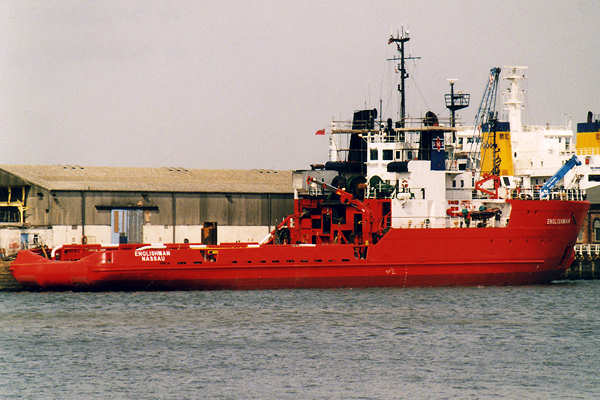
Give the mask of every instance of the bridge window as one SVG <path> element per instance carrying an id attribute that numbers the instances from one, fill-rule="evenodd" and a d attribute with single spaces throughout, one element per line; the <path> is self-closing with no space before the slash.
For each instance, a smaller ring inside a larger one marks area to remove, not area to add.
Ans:
<path id="1" fill-rule="evenodd" d="M 370 160 L 378 160 L 378 150 L 376 149 L 371 149 L 370 152 Z"/>
<path id="2" fill-rule="evenodd" d="M 393 150 L 383 150 L 383 160 L 393 160 Z"/>

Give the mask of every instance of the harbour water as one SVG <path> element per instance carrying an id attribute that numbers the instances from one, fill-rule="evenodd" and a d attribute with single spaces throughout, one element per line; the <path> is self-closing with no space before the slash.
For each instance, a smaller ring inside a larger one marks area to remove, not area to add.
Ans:
<path id="1" fill-rule="evenodd" d="M 5 399 L 262 399 L 533 398 L 599 398 L 600 392 L 600 281 L 576 281 L 541 286 L 423 289 L 299 290 L 260 291 L 60 293 L 0 292 L 0 398 Z"/>

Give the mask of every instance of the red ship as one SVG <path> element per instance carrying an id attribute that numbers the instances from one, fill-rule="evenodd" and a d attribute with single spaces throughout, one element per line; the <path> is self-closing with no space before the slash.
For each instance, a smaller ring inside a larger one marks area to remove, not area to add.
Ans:
<path id="1" fill-rule="evenodd" d="M 187 244 L 147 245 L 120 245 L 114 248 L 97 245 L 68 245 L 55 252 L 51 260 L 27 250 L 19 253 L 11 268 L 14 276 L 21 284 L 41 288 L 73 289 L 247 289 L 436 286 L 467 285 L 509 285 L 546 283 L 559 278 L 574 259 L 573 246 L 588 208 L 587 202 L 552 200 L 506 200 L 511 208 L 509 224 L 503 227 L 423 228 L 387 228 L 386 223 L 390 203 L 386 200 L 365 201 L 362 211 L 353 203 L 344 205 L 346 223 L 327 225 L 334 207 L 340 207 L 341 202 L 329 199 L 303 199 L 296 202 L 296 214 L 276 231 L 274 240 L 265 244 L 239 244 L 212 246 Z M 362 229 L 354 230 L 357 220 Z"/>
<path id="2" fill-rule="evenodd" d="M 495 120 L 488 119 L 482 148 L 492 149 L 492 170 L 475 172 L 473 160 L 453 160 L 450 143 L 454 127 L 440 125 L 431 112 L 417 126 L 409 127 L 403 108 L 398 122 L 377 123 L 377 110 L 356 111 L 351 126 L 345 128 L 337 125 L 331 130 L 329 163 L 294 173 L 295 211 L 283 221 L 260 243 L 237 243 L 213 245 L 181 243 L 177 244 L 66 245 L 52 250 L 51 255 L 22 250 L 10 267 L 14 276 L 24 286 L 45 289 L 250 289 L 439 286 L 472 285 L 512 285 L 547 283 L 559 278 L 574 259 L 574 245 L 589 207 L 580 191 L 545 187 L 541 190 L 515 188 L 507 184 L 510 180 L 498 176 L 495 148 Z M 335 136 L 349 134 L 349 150 L 339 150 L 334 141 Z M 391 38 L 402 51 L 406 38 Z M 562 169 L 551 180 L 554 186 L 566 172 Z M 341 162 L 338 153 L 347 154 Z"/>

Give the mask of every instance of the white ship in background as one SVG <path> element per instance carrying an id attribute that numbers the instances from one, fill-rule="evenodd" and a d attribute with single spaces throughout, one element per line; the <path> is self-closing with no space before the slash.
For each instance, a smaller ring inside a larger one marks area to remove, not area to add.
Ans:
<path id="1" fill-rule="evenodd" d="M 500 173 L 506 186 L 513 187 L 530 188 L 541 187 L 575 154 L 583 164 L 572 169 L 557 183 L 558 187 L 587 189 L 600 184 L 600 124 L 597 118 L 589 113 L 587 122 L 578 124 L 578 132 L 573 132 L 571 119 L 564 126 L 538 125 L 527 125 L 523 123 L 522 118 L 524 92 L 520 84 L 526 77 L 524 72 L 528 67 L 520 66 L 503 67 L 502 78 L 509 83 L 504 93 L 504 110 L 507 115 L 508 123 L 499 123 L 497 133 L 497 141 L 500 159 Z M 456 134 L 455 155 L 457 159 L 466 158 L 474 150 L 481 135 L 479 131 L 472 126 L 458 126 Z"/>

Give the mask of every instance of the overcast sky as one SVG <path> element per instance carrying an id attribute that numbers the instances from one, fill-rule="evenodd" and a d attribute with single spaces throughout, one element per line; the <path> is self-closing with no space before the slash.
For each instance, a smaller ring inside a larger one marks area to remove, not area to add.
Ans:
<path id="1" fill-rule="evenodd" d="M 457 88 L 472 93 L 471 107 L 459 115 L 465 123 L 472 123 L 491 66 L 528 65 L 526 123 L 561 124 L 569 114 L 574 122 L 583 121 L 588 109 L 600 114 L 600 0 L 412 1 L 299 1 L 7 0 L 0 2 L 0 37 L 0 164 L 71 164 L 103 166 L 177 166 L 192 168 L 253 168 L 298 169 L 327 159 L 327 138 L 313 135 L 316 130 L 327 127 L 333 118 L 350 119 L 354 109 L 378 107 L 383 100 L 384 117 L 398 117 L 393 64 L 384 60 L 394 55 L 394 47 L 386 45 L 390 33 L 404 27 L 410 29 L 409 53 L 422 59 L 409 62 L 408 111 L 411 116 L 423 115 L 428 109 L 446 117 L 442 94 L 448 91 L 447 78 L 458 78 Z"/>

